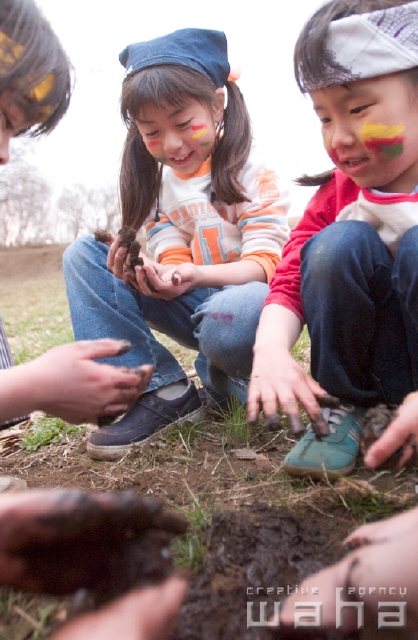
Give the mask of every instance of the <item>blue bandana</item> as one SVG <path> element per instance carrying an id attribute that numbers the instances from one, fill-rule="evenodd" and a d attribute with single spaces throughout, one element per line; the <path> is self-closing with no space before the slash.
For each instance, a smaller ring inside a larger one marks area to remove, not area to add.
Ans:
<path id="1" fill-rule="evenodd" d="M 218 88 L 223 87 L 227 81 L 230 69 L 227 53 L 227 43 L 225 34 L 219 31 L 191 28 L 185 28 L 152 40 L 128 45 L 119 56 L 120 63 L 127 69 L 125 79 L 142 69 L 158 65 L 174 64 L 191 68 L 203 74 Z"/>

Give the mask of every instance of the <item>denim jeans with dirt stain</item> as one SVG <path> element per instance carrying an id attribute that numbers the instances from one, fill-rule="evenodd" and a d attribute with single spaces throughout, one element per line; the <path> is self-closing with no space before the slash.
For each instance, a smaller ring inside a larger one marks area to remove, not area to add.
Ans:
<path id="1" fill-rule="evenodd" d="M 314 378 L 327 392 L 356 405 L 368 406 L 383 402 L 399 404 L 408 393 L 418 388 L 418 226 L 411 227 L 402 238 L 395 256 L 391 255 L 376 231 L 370 224 L 360 221 L 337 221 L 314 236 L 304 245 L 301 254 L 302 296 L 306 320 L 311 340 L 311 371 Z"/>
<path id="2" fill-rule="evenodd" d="M 63 266 L 75 340 L 95 339 L 109 337 L 128 340 L 132 345 L 130 351 L 123 356 L 100 360 L 119 366 L 138 366 L 145 363 L 152 364 L 155 369 L 148 391 L 153 390 L 174 381 L 186 378 L 186 374 L 173 354 L 152 333 L 152 329 L 168 336 L 182 346 L 199 352 L 194 365 L 203 384 L 219 402 L 230 395 L 235 396 L 242 404 L 246 404 L 248 381 L 251 371 L 253 356 L 252 350 L 261 309 L 268 292 L 268 285 L 258 282 L 237 286 L 227 286 L 220 289 L 198 288 L 169 302 L 135 292 L 122 281 L 114 277 L 106 266 L 108 247 L 95 240 L 93 236 L 86 236 L 76 240 L 64 253 Z"/>

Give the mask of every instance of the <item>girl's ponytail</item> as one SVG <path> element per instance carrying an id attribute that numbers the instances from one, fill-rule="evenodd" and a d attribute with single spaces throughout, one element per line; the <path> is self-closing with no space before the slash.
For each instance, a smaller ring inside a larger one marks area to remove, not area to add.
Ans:
<path id="1" fill-rule="evenodd" d="M 294 183 L 299 186 L 316 187 L 321 186 L 327 183 L 332 179 L 335 169 L 332 169 L 318 174 L 312 175 L 305 174 L 293 180 Z"/>
<path id="2" fill-rule="evenodd" d="M 138 231 L 143 224 L 158 196 L 159 187 L 158 170 L 158 164 L 148 151 L 134 123 L 130 123 L 122 154 L 119 182 L 120 199 L 123 225 L 131 226 Z"/>
<path id="3" fill-rule="evenodd" d="M 250 151 L 252 140 L 252 131 L 251 120 L 242 94 L 236 83 L 227 81 L 226 85 L 227 91 L 227 106 L 224 112 L 224 122 L 219 132 L 219 136 L 212 155 L 212 188 L 216 195 L 216 199 L 229 205 L 242 202 L 248 201 L 244 193 L 244 189 L 237 179 L 237 175 L 246 163 Z"/>

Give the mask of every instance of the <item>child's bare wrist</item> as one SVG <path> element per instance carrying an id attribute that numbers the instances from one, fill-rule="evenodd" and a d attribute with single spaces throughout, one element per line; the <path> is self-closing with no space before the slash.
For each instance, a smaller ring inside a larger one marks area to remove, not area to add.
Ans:
<path id="1" fill-rule="evenodd" d="M 281 344 L 277 344 L 268 339 L 262 341 L 256 342 L 253 348 L 254 354 L 260 354 L 267 353 L 276 355 L 278 354 L 287 355 L 291 352 L 285 345 Z"/>

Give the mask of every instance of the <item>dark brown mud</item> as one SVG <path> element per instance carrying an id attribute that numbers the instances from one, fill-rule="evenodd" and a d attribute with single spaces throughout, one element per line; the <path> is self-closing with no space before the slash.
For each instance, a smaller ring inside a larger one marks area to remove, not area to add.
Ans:
<path id="1" fill-rule="evenodd" d="M 350 523 L 343 520 L 325 517 L 313 510 L 305 509 L 297 513 L 284 507 L 271 507 L 256 503 L 250 512 L 218 512 L 214 514 L 211 528 L 208 534 L 208 550 L 205 562 L 192 581 L 183 607 L 174 640 L 273 640 L 272 630 L 265 626 L 253 626 L 254 622 L 260 621 L 260 602 L 267 602 L 267 617 L 273 615 L 275 602 L 280 601 L 306 577 L 337 560 L 343 553 L 341 542 L 351 529 Z M 308 637 L 320 639 L 342 638 L 341 636 L 324 633 Z M 300 638 L 309 636 L 287 635 L 279 631 L 274 638 Z"/>

